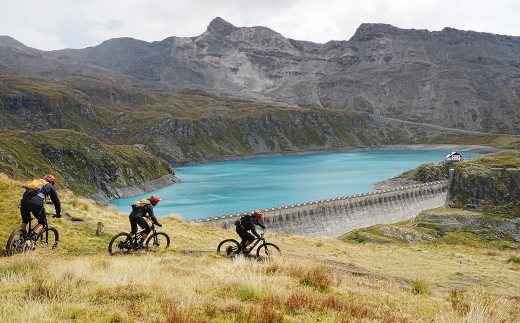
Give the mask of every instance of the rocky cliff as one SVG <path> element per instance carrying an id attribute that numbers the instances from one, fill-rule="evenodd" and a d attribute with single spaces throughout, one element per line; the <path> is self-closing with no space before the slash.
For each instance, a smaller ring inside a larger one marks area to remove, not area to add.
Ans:
<path id="1" fill-rule="evenodd" d="M 396 176 L 397 179 L 420 183 L 444 180 L 451 176 L 451 183 L 448 197 L 452 207 L 464 208 L 492 213 L 503 213 L 509 216 L 520 218 L 520 166 L 520 150 L 504 150 L 483 155 L 473 160 L 464 160 L 460 162 L 445 161 L 436 165 L 432 163 L 424 164 L 417 168 Z"/>
<path id="2" fill-rule="evenodd" d="M 363 112 L 383 117 L 481 132 L 518 133 L 520 84 L 519 73 L 520 38 L 446 28 L 441 31 L 407 30 L 384 24 L 362 24 L 351 39 L 320 44 L 289 39 L 272 30 L 262 27 L 236 27 L 217 17 L 200 36 L 188 38 L 171 37 L 161 41 L 149 43 L 127 38 L 109 40 L 95 47 L 79 50 L 63 50 L 40 53 L 43 57 L 62 64 L 68 63 L 95 66 L 175 91 L 186 88 L 199 89 L 227 97 L 240 98 L 291 107 L 322 107 Z"/>

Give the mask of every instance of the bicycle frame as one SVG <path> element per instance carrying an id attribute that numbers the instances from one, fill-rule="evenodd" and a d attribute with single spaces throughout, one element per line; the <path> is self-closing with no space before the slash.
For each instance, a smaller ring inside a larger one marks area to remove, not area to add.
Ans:
<path id="1" fill-rule="evenodd" d="M 32 225 L 32 221 L 36 218 L 31 217 L 27 224 L 26 228 L 19 227 L 13 230 L 8 240 L 6 247 L 6 255 L 11 255 L 29 250 L 34 250 L 37 245 L 44 246 L 49 246 L 49 242 L 53 245 L 50 247 L 54 250 L 57 246 L 59 241 L 59 234 L 56 228 L 49 226 L 48 222 L 44 224 L 41 232 L 39 233 L 34 241 L 31 238 L 35 228 L 39 223 Z"/>
<path id="2" fill-rule="evenodd" d="M 134 234 L 134 236 L 132 238 L 132 242 L 134 242 L 137 244 L 140 238 L 142 238 L 142 236 L 144 233 L 145 229 L 144 229 Z M 147 237 L 152 236 L 152 234 L 155 238 L 157 236 L 156 233 L 157 233 L 154 222 L 152 223 L 150 232 L 148 233 Z M 149 217 L 144 217 L 147 218 Z"/>
<path id="3" fill-rule="evenodd" d="M 243 248 L 246 253 L 249 254 L 261 241 L 265 242 L 264 238 L 263 240 L 264 235 L 264 231 L 260 236 L 259 239 L 257 236 L 253 242 L 244 248 Z"/>
<path id="4" fill-rule="evenodd" d="M 127 253 L 133 250 L 145 249 L 147 251 L 155 251 L 168 248 L 170 244 L 170 237 L 165 233 L 156 231 L 156 226 L 152 222 L 150 233 L 148 234 L 146 239 L 143 239 L 144 229 L 132 235 L 127 232 L 121 232 L 115 235 L 111 240 L 108 247 L 108 252 L 112 255 L 120 253 Z M 141 239 L 145 240 L 141 244 Z"/>
<path id="5" fill-rule="evenodd" d="M 224 255 L 228 257 L 233 257 L 242 254 L 245 256 L 249 256 L 256 247 L 256 257 L 260 259 L 263 258 L 269 257 L 272 255 L 280 255 L 281 253 L 280 248 L 276 245 L 270 242 L 267 242 L 264 238 L 265 231 L 264 229 L 259 238 L 255 238 L 247 247 L 243 247 L 238 241 L 232 238 L 226 239 L 220 242 L 217 248 L 217 253 Z"/>

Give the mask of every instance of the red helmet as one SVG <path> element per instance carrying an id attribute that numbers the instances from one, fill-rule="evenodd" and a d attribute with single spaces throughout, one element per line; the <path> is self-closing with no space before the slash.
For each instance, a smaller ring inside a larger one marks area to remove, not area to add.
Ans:
<path id="1" fill-rule="evenodd" d="M 44 177 L 45 181 L 46 180 L 53 185 L 55 185 L 57 181 L 57 180 L 54 176 L 50 174 L 46 174 Z"/>
<path id="2" fill-rule="evenodd" d="M 262 219 L 264 216 L 262 213 L 258 211 L 254 211 L 253 214 L 253 216 L 259 219 Z"/>
<path id="3" fill-rule="evenodd" d="M 161 198 L 155 195 L 152 195 L 149 199 L 151 203 L 155 204 L 154 205 L 158 203 L 160 200 L 161 202 Z"/>

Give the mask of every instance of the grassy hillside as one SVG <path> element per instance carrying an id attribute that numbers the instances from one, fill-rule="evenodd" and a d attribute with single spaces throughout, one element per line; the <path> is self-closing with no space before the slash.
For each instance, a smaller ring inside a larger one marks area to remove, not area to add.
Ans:
<path id="1" fill-rule="evenodd" d="M 58 228 L 61 235 L 58 250 L 42 250 L 4 258 L 0 263 L 0 318 L 5 321 L 54 322 L 357 322 L 520 322 L 520 257 L 517 250 L 496 248 L 493 244 L 478 246 L 428 243 L 364 244 L 343 242 L 338 239 L 316 239 L 268 232 L 268 239 L 282 247 L 283 256 L 269 261 L 257 261 L 252 258 L 228 259 L 215 254 L 216 245 L 223 239 L 237 236 L 233 231 L 184 222 L 174 215 L 161 219 L 162 229 L 172 237 L 172 247 L 165 251 L 113 257 L 105 252 L 109 241 L 116 232 L 129 230 L 127 215 L 110 208 L 102 208 L 90 200 L 75 196 L 68 191 L 60 191 L 65 215 L 60 219 L 51 219 L 50 224 Z M 0 193 L 4 200 L 0 207 L 0 216 L 3 220 L 0 241 L 5 245 L 9 233 L 20 223 L 18 206 L 22 184 L 0 173 Z M 95 233 L 99 220 L 105 225 L 105 236 L 96 237 Z"/>
<path id="2" fill-rule="evenodd" d="M 0 131 L 0 171 L 16 179 L 25 180 L 42 176 L 46 173 L 54 173 L 58 179 L 58 187 L 69 189 L 78 194 L 85 195 L 143 183 L 163 176 L 173 172 L 169 164 L 159 158 L 128 145 L 111 145 L 103 143 L 98 140 L 83 133 L 62 129 L 55 129 L 39 132 L 11 131 Z"/>

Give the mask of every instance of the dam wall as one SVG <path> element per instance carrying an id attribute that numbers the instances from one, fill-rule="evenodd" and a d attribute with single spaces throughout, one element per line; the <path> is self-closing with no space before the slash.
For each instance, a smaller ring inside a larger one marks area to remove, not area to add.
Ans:
<path id="1" fill-rule="evenodd" d="M 301 235 L 319 238 L 332 237 L 337 237 L 353 230 L 378 224 L 388 224 L 411 219 L 418 215 L 422 210 L 443 206 L 446 202 L 450 184 L 449 180 L 441 181 L 347 196 L 303 203 L 269 208 L 261 210 L 264 214 L 264 223 L 268 229 L 281 233 Z M 250 213 L 246 212 L 190 221 L 203 223 L 224 228 L 235 228 L 234 222 L 243 215 Z"/>

